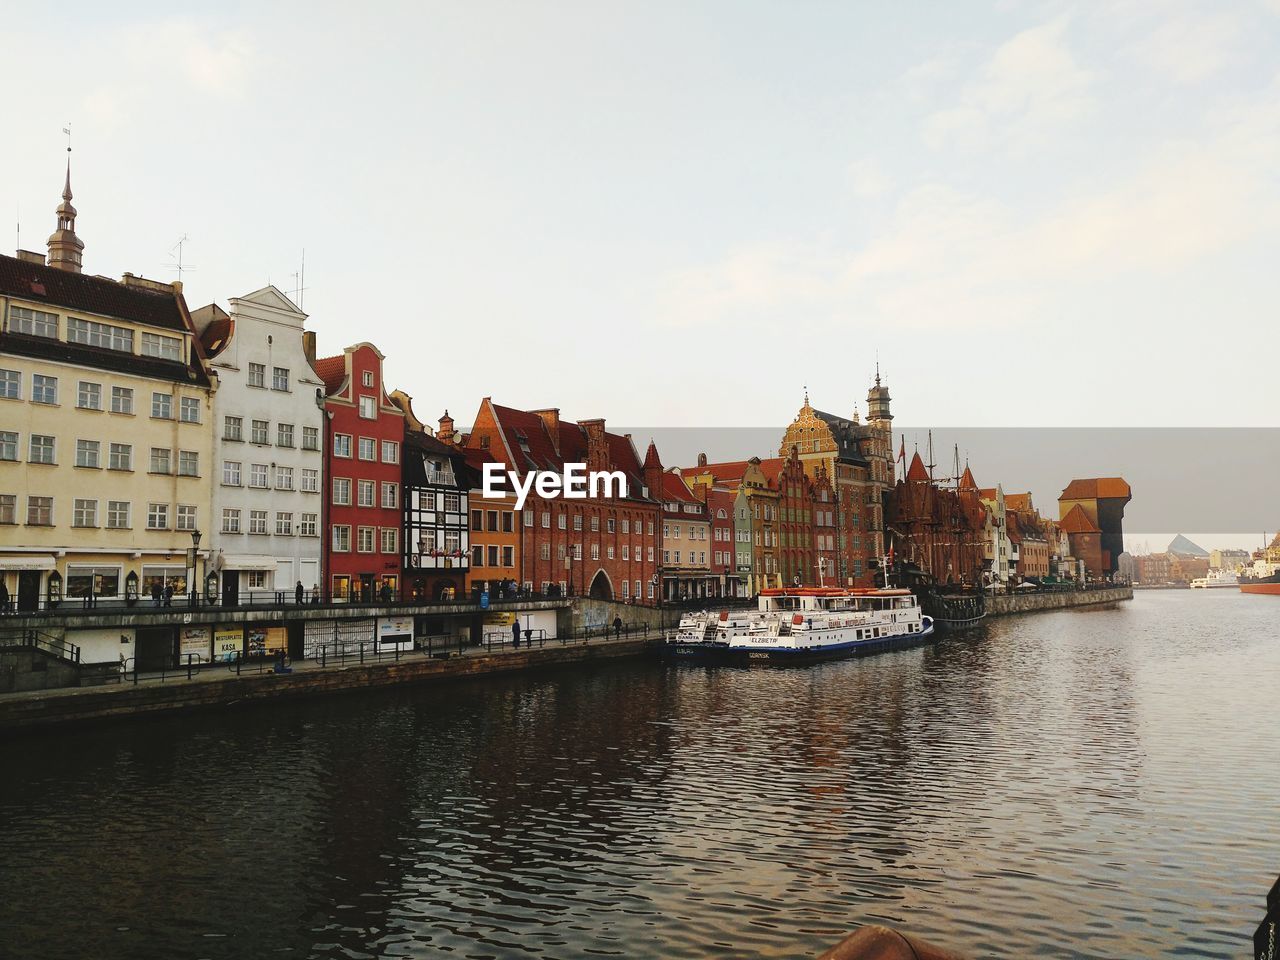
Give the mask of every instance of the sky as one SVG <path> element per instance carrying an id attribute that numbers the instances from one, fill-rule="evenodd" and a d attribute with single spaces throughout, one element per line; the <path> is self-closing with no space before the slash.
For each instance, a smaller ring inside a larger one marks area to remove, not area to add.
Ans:
<path id="1" fill-rule="evenodd" d="M 43 249 L 62 184 L 67 122 L 73 131 L 73 184 L 87 271 L 175 279 L 175 242 L 184 235 L 185 291 L 193 308 L 274 284 L 293 295 L 306 249 L 304 305 L 325 354 L 366 338 L 387 354 L 387 380 L 412 394 L 418 414 L 432 422 L 446 406 L 464 423 L 486 394 L 515 407 L 559 406 L 566 416 L 652 426 L 785 426 L 807 386 L 817 407 L 860 411 L 878 358 L 900 422 L 930 427 L 1273 426 L 1280 210 L 1280 0 L 947 3 L 763 2 L 478 2 L 26 5 L 8 12 L 1 44 L 10 148 L 0 151 L 0 202 L 28 248 Z"/>

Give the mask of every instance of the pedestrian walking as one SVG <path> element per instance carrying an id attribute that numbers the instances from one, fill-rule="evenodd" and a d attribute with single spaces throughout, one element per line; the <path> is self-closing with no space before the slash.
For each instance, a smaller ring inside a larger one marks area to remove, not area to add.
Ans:
<path id="1" fill-rule="evenodd" d="M 163 594 L 164 604 L 165 607 L 171 607 L 172 599 L 174 592 L 173 586 L 171 583 L 167 583 L 164 588 Z"/>
<path id="2" fill-rule="evenodd" d="M 160 607 L 162 602 L 163 589 L 159 581 L 153 583 L 151 591 L 154 607 Z"/>
<path id="3" fill-rule="evenodd" d="M 0 577 L 0 614 L 5 614 L 9 613 L 10 595 L 7 586 L 4 582 L 3 577 Z"/>
<path id="4" fill-rule="evenodd" d="M 520 645 L 521 627 L 518 618 L 512 623 L 513 643 L 513 648 L 518 649 Z"/>
<path id="5" fill-rule="evenodd" d="M 613 624 L 615 635 L 615 639 L 620 639 L 623 623 L 620 615 L 615 617 Z"/>
<path id="6" fill-rule="evenodd" d="M 304 601 L 304 588 L 301 580 L 298 580 L 295 589 L 295 600 L 298 605 L 302 605 Z"/>

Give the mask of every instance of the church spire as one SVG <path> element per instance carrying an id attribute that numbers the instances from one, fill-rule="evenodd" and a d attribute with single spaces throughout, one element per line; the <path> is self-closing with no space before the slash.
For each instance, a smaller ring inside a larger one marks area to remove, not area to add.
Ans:
<path id="1" fill-rule="evenodd" d="M 48 240 L 48 264 L 55 268 L 74 273 L 81 273 L 84 244 L 76 234 L 75 223 L 77 212 L 71 202 L 73 197 L 70 181 L 70 145 L 67 149 L 68 154 L 65 183 L 61 202 L 57 208 L 57 228 Z"/>

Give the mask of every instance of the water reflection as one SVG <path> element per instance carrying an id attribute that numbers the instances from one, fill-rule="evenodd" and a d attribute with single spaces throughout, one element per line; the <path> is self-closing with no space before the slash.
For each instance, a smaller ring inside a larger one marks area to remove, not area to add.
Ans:
<path id="1" fill-rule="evenodd" d="M 0 785 L 0 922 L 7 953 L 15 956 L 370 957 L 794 956 L 817 951 L 852 926 L 878 918 L 906 925 L 974 956 L 1239 956 L 1280 858 L 1274 846 L 1280 753 L 1264 708 L 1275 701 L 1280 654 L 1267 639 L 1270 599 L 1151 593 L 1118 610 L 996 620 L 974 635 L 899 654 L 796 670 L 666 668 L 644 663 L 169 718 L 19 740 L 0 747 L 6 777 Z"/>

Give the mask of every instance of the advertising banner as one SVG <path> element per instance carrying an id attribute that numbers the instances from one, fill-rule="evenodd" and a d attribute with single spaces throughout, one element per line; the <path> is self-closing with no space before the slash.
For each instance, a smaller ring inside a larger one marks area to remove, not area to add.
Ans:
<path id="1" fill-rule="evenodd" d="M 209 661 L 211 654 L 211 628 L 207 626 L 183 626 L 179 631 L 179 664 L 187 663 L 188 654 L 193 662 Z"/>
<path id="2" fill-rule="evenodd" d="M 378 617 L 377 626 L 377 638 L 379 647 L 399 644 L 402 647 L 412 644 L 414 621 L 412 616 Z"/>
<path id="3" fill-rule="evenodd" d="M 239 626 L 232 627 L 216 627 L 213 632 L 213 659 L 218 662 L 231 661 L 242 651 L 243 641 L 243 629 Z"/>

